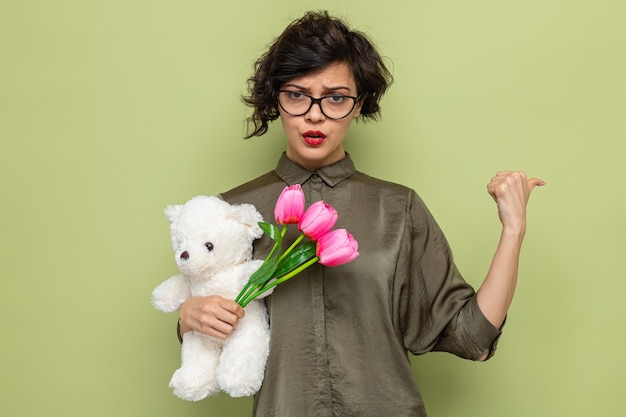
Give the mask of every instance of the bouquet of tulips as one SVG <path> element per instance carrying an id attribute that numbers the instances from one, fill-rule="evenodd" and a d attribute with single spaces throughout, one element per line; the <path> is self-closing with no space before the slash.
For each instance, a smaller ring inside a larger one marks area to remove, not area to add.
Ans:
<path id="1" fill-rule="evenodd" d="M 260 267 L 251 277 L 238 296 L 235 301 L 244 307 L 255 298 L 277 285 L 286 281 L 317 262 L 329 267 L 343 264 L 351 261 L 358 256 L 358 243 L 346 229 L 333 229 L 338 217 L 337 211 L 331 206 L 322 201 L 315 202 L 305 211 L 305 199 L 300 184 L 286 186 L 278 198 L 274 211 L 276 223 L 282 225 L 282 229 L 272 224 L 260 222 L 258 226 L 275 242 L 269 254 Z M 300 234 L 293 244 L 283 252 L 282 247 L 283 240 L 289 224 L 297 224 Z M 308 237 L 308 241 L 303 242 L 304 237 Z"/>

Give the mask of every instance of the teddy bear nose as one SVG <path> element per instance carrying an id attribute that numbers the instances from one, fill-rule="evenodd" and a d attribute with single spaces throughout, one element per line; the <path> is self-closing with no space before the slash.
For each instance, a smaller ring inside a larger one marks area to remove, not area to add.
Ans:
<path id="1" fill-rule="evenodd" d="M 181 253 L 180 256 L 181 259 L 186 260 L 189 258 L 189 253 L 186 251 L 185 251 Z"/>

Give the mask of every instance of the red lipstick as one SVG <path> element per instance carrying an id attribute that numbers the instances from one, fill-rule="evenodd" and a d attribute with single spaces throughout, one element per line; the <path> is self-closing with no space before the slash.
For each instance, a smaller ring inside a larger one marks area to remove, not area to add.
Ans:
<path id="1" fill-rule="evenodd" d="M 324 133 L 320 131 L 314 130 L 309 130 L 303 134 L 303 138 L 305 142 L 306 143 L 311 146 L 317 146 L 321 145 L 324 141 L 326 137 Z"/>

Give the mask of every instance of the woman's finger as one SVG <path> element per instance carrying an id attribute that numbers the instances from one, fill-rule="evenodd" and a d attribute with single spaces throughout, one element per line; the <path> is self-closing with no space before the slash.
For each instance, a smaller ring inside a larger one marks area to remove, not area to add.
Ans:
<path id="1" fill-rule="evenodd" d="M 528 188 L 529 192 L 533 190 L 535 186 L 543 186 L 547 183 L 546 182 L 538 178 L 530 178 L 532 179 L 528 179 Z"/>

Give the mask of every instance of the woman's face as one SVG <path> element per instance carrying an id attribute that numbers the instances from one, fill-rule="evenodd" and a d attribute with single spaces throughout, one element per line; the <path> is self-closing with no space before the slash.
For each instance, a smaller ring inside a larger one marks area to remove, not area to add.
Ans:
<path id="1" fill-rule="evenodd" d="M 287 140 L 286 154 L 288 158 L 310 171 L 333 164 L 345 157 L 343 142 L 347 134 L 353 119 L 360 115 L 361 103 L 359 102 L 348 116 L 339 120 L 330 119 L 323 114 L 318 104 L 314 104 L 306 114 L 299 116 L 288 115 L 279 105 L 280 118 Z M 286 90 L 309 95 L 316 98 L 336 94 L 351 96 L 358 96 L 355 80 L 347 64 L 343 63 L 332 64 L 320 71 L 290 80 L 281 86 L 281 90 Z"/>

